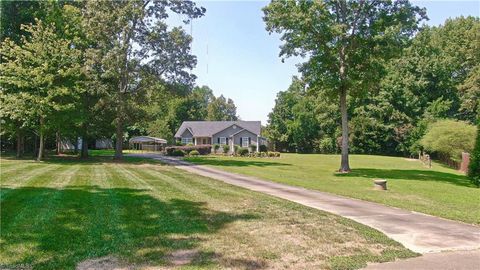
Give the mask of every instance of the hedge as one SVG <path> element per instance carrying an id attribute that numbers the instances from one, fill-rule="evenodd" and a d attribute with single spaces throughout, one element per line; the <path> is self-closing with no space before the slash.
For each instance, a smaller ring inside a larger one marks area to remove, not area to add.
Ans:
<path id="1" fill-rule="evenodd" d="M 476 185 L 478 187 L 480 187 L 480 121 L 477 127 L 477 133 L 475 146 L 473 151 L 471 154 L 470 164 L 469 166 L 468 175 L 472 183 Z"/>
<path id="2" fill-rule="evenodd" d="M 170 157 L 175 150 L 179 150 L 185 152 L 185 153 L 189 153 L 194 150 L 199 151 L 197 152 L 201 155 L 206 155 L 211 153 L 211 148 L 212 146 L 208 144 L 204 145 L 200 145 L 184 146 L 174 146 L 166 147 L 166 152 Z"/>

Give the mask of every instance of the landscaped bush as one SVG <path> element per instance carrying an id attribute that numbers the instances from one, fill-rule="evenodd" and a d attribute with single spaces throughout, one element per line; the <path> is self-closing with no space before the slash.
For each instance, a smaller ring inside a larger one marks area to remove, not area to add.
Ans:
<path id="1" fill-rule="evenodd" d="M 251 157 L 261 157 L 261 152 L 253 152 L 248 155 Z"/>
<path id="2" fill-rule="evenodd" d="M 185 152 L 181 150 L 177 149 L 176 149 L 172 151 L 170 155 L 173 156 L 184 156 L 185 154 Z"/>
<path id="3" fill-rule="evenodd" d="M 199 152 L 199 155 L 205 155 L 210 154 L 211 150 L 211 145 L 195 145 L 191 146 L 176 146 L 166 147 L 166 149 L 167 155 L 172 156 L 173 151 L 178 150 L 180 150 L 184 152 L 185 153 L 189 153 L 193 150 L 195 150 Z"/>
<path id="4" fill-rule="evenodd" d="M 262 152 L 267 152 L 268 150 L 267 146 L 265 145 L 260 145 L 259 147 L 259 151 Z"/>
<path id="5" fill-rule="evenodd" d="M 223 147 L 223 153 L 227 154 L 228 153 L 230 149 L 229 145 L 223 145 L 222 149 Z"/>
<path id="6" fill-rule="evenodd" d="M 469 124 L 461 121 L 447 120 L 441 120 L 430 125 L 427 132 L 421 140 L 421 144 L 427 152 L 437 153 L 441 156 L 445 157 L 457 162 L 460 160 L 461 154 L 463 152 L 467 152 L 471 153 L 475 144 L 476 130 L 475 126 Z"/>
<path id="7" fill-rule="evenodd" d="M 268 157 L 268 156 L 267 152 L 261 152 L 260 155 L 260 157 Z"/>
<path id="8" fill-rule="evenodd" d="M 276 152 L 270 151 L 271 152 L 267 152 L 268 157 L 280 157 L 280 152 Z"/>
<path id="9" fill-rule="evenodd" d="M 189 156 L 196 156 L 200 155 L 199 151 L 197 150 L 193 150 L 189 152 Z"/>
<path id="10" fill-rule="evenodd" d="M 240 146 L 238 145 L 234 145 L 234 154 L 240 154 L 238 152 L 240 148 Z"/>
<path id="11" fill-rule="evenodd" d="M 470 159 L 470 163 L 468 172 L 468 176 L 473 184 L 474 184 L 478 187 L 480 187 L 480 123 L 479 123 L 477 128 L 477 132 L 475 148 L 471 154 Z"/>
<path id="12" fill-rule="evenodd" d="M 215 155 L 216 154 L 220 147 L 220 145 L 218 144 L 214 144 L 213 147 Z"/>
<path id="13" fill-rule="evenodd" d="M 238 151 L 238 155 L 242 156 L 246 156 L 250 153 L 249 152 L 248 148 L 239 148 Z"/>

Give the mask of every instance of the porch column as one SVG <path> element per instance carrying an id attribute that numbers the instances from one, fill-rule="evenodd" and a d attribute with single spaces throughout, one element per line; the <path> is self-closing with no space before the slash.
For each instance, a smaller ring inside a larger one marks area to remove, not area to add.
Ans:
<path id="1" fill-rule="evenodd" d="M 259 152 L 259 137 L 260 139 L 259 135 L 257 135 L 256 146 L 256 151 Z"/>

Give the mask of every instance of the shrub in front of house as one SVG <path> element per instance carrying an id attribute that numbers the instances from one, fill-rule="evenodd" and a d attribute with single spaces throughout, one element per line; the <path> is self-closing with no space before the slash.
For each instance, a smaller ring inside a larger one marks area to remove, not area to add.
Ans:
<path id="1" fill-rule="evenodd" d="M 240 154 L 238 152 L 240 148 L 240 146 L 238 145 L 234 145 L 234 154 Z"/>
<path id="2" fill-rule="evenodd" d="M 238 155 L 243 156 L 248 156 L 249 152 L 248 148 L 242 148 L 244 147 L 238 149 Z"/>
<path id="3" fill-rule="evenodd" d="M 200 155 L 199 151 L 197 150 L 193 150 L 189 152 L 189 156 L 196 156 Z"/>
<path id="4" fill-rule="evenodd" d="M 257 147 L 255 146 L 257 145 L 253 145 L 253 144 L 249 146 L 251 152 L 256 152 Z"/>
<path id="5" fill-rule="evenodd" d="M 259 151 L 262 152 L 267 152 L 268 150 L 267 146 L 265 145 L 260 145 L 259 147 Z"/>
<path id="6" fill-rule="evenodd" d="M 218 144 L 214 144 L 213 146 L 213 150 L 215 154 L 217 153 L 220 147 L 220 145 Z"/>
<path id="7" fill-rule="evenodd" d="M 269 158 L 270 157 L 275 157 L 275 153 L 273 152 L 267 152 Z"/>
<path id="8" fill-rule="evenodd" d="M 172 151 L 170 155 L 171 156 L 179 156 L 177 157 L 181 156 L 184 156 L 185 154 L 185 152 L 181 150 L 177 149 L 176 149 Z"/>
<path id="9" fill-rule="evenodd" d="M 206 155 L 210 154 L 211 150 L 211 145 L 194 145 L 190 146 L 174 146 L 166 147 L 166 151 L 167 155 L 172 156 L 172 154 L 175 150 L 179 150 L 184 152 L 185 153 L 189 153 L 194 150 L 198 151 L 199 153 L 199 155 Z"/>
<path id="10" fill-rule="evenodd" d="M 223 153 L 226 154 L 229 152 L 230 148 L 230 146 L 228 145 L 224 145 L 222 146 L 223 150 Z"/>

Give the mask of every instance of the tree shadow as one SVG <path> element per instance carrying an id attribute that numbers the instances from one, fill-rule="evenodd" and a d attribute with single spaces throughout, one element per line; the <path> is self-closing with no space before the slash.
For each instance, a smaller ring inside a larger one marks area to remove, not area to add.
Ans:
<path id="1" fill-rule="evenodd" d="M 425 170 L 412 170 L 390 169 L 357 168 L 359 169 L 353 169 L 352 172 L 344 174 L 340 173 L 335 174 L 335 176 L 340 177 L 357 177 L 374 178 L 391 179 L 406 180 L 404 181 L 413 180 L 425 181 L 438 182 L 445 182 L 451 184 L 467 187 L 475 187 L 468 179 L 466 176 L 449 173 L 435 171 Z"/>
<path id="2" fill-rule="evenodd" d="M 268 161 L 258 161 L 250 159 L 246 160 L 242 159 L 220 159 L 208 157 L 189 157 L 184 160 L 200 165 L 222 166 L 231 167 L 246 167 L 253 166 L 257 167 L 280 166 L 291 166 L 291 164 L 278 162 Z"/>
<path id="3" fill-rule="evenodd" d="M 2 229 L 1 244 L 2 261 L 7 261 L 9 265 L 0 265 L 0 268 L 30 266 L 35 269 L 74 269 L 77 264 L 83 260 L 110 255 L 117 256 L 132 263 L 163 265 L 168 266 L 170 263 L 167 255 L 176 250 L 191 249 L 197 248 L 206 235 L 215 233 L 229 223 L 239 220 L 257 219 L 256 215 L 245 214 L 240 215 L 217 211 L 207 208 L 205 203 L 180 199 L 160 200 L 145 193 L 146 190 L 122 188 L 105 189 L 94 186 L 78 186 L 65 189 L 27 187 L 15 189 L 1 188 L 10 195 L 2 201 L 0 225 Z"/>
<path id="4" fill-rule="evenodd" d="M 114 160 L 112 156 L 90 156 L 87 158 L 83 159 L 78 156 L 68 155 L 52 155 L 44 158 L 41 163 L 49 164 L 82 165 L 87 165 L 109 163 L 118 163 L 141 164 L 163 164 L 156 160 L 150 158 L 142 157 L 128 156 L 124 156 L 123 160 L 119 161 Z M 26 157 L 18 158 L 13 155 L 3 155 L 1 159 L 7 160 L 28 161 L 35 162 L 35 157 Z"/>

